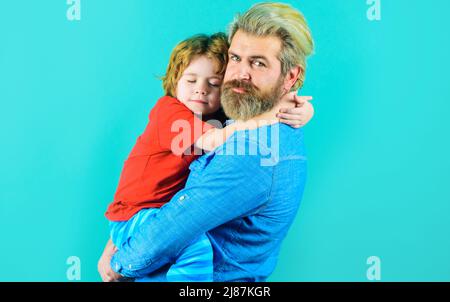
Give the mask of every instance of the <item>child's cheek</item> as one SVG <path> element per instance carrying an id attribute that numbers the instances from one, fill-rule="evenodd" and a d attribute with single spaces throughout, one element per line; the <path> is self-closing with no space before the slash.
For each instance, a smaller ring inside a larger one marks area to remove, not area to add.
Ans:
<path id="1" fill-rule="evenodd" d="M 213 107 L 216 108 L 220 107 L 220 93 L 218 93 L 214 98 L 211 103 L 212 103 Z"/>

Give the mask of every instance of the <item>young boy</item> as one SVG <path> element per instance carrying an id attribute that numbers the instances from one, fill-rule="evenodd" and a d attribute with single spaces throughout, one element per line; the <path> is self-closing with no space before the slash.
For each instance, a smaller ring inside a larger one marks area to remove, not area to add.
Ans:
<path id="1" fill-rule="evenodd" d="M 206 121 L 213 119 L 225 122 L 225 117 L 220 107 L 220 89 L 227 62 L 228 43 L 225 34 L 219 33 L 211 36 L 199 35 L 190 38 L 177 45 L 172 53 L 163 84 L 166 95 L 159 100 L 151 111 L 148 124 L 143 134 L 138 137 L 137 141 L 124 165 L 114 200 L 109 206 L 105 215 L 110 221 L 111 240 L 107 246 L 114 244 L 118 248 L 138 230 L 139 226 L 149 219 L 180 190 L 184 187 L 189 173 L 189 166 L 199 155 L 198 149 L 209 151 L 221 144 L 235 131 L 245 129 L 250 126 L 243 122 L 236 122 L 222 129 L 216 128 Z M 173 262 L 163 280 L 158 279 L 154 281 L 213 281 L 212 249 L 208 238 L 204 234 L 183 250 Z M 174 128 L 181 121 L 190 131 L 182 137 L 188 137 L 188 143 L 184 142 L 181 153 L 179 144 L 174 143 L 179 135 Z M 108 281 L 108 273 L 100 271 L 104 281 Z"/>

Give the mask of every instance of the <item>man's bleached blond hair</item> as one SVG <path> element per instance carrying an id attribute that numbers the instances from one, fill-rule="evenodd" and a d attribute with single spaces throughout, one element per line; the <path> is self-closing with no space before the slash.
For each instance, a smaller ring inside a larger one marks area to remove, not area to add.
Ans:
<path id="1" fill-rule="evenodd" d="M 236 32 L 240 30 L 248 34 L 260 37 L 271 36 L 277 36 L 281 41 L 282 45 L 280 53 L 278 57 L 281 63 L 281 72 L 284 77 L 289 70 L 296 66 L 301 67 L 301 72 L 297 80 L 291 90 L 296 90 L 301 88 L 305 79 L 306 65 L 306 57 L 312 54 L 314 45 L 310 30 L 302 13 L 287 4 L 266 2 L 268 3 L 259 3 L 253 6 L 246 12 L 242 15 L 238 14 L 230 25 L 229 30 L 229 41 L 230 44 Z"/>

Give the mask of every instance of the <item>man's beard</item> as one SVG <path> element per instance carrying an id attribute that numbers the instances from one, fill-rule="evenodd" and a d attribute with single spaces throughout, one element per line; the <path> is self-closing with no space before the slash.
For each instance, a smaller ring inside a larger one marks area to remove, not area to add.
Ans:
<path id="1" fill-rule="evenodd" d="M 233 80 L 224 83 L 222 87 L 221 102 L 222 107 L 226 115 L 233 120 L 241 120 L 245 121 L 269 111 L 278 103 L 282 93 L 282 84 L 283 78 L 281 77 L 270 91 L 262 91 L 260 90 L 250 83 L 245 81 Z M 243 93 L 237 93 L 233 91 L 233 88 L 241 88 L 246 91 Z"/>

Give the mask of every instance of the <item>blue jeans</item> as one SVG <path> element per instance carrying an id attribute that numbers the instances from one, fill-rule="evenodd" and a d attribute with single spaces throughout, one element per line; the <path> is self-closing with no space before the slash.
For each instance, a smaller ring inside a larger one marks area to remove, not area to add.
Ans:
<path id="1" fill-rule="evenodd" d="M 164 266 L 158 270 L 142 278 L 135 279 L 138 282 L 190 282 L 194 281 L 201 282 L 208 282 L 213 281 L 213 253 L 210 241 L 205 234 L 203 234 L 192 242 L 181 251 L 177 257 L 175 263 Z M 151 208 L 147 209 L 143 209 L 133 216 L 130 220 L 118 222 L 110 221 L 110 231 L 111 239 L 116 247 L 120 248 L 124 241 L 128 240 L 139 228 L 156 214 L 160 210 L 156 208 Z"/>

